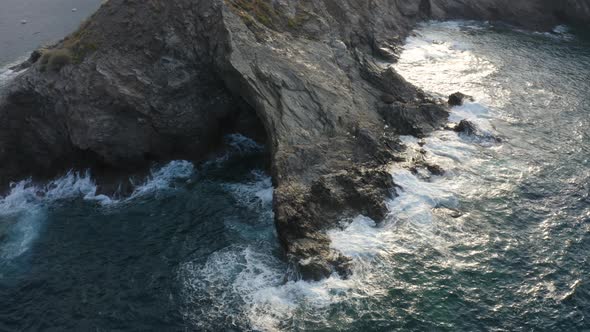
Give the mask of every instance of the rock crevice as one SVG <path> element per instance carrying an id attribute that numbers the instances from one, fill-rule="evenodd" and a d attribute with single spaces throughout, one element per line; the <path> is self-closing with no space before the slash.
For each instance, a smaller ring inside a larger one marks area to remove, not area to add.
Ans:
<path id="1" fill-rule="evenodd" d="M 394 186 L 386 166 L 399 159 L 403 149 L 397 137 L 401 134 L 424 135 L 443 126 L 447 119 L 446 104 L 428 97 L 388 66 L 396 59 L 401 42 L 418 21 L 430 18 L 502 19 L 531 28 L 544 28 L 561 22 L 588 23 L 588 1 L 565 1 L 579 9 L 542 0 L 520 1 L 491 0 L 473 1 L 447 0 L 315 0 L 302 2 L 294 0 L 191 0 L 157 1 L 109 0 L 75 33 L 55 45 L 32 56 L 0 102 L 0 185 L 30 175 L 49 175 L 72 165 L 84 164 L 115 168 L 131 168 L 156 160 L 176 158 L 202 159 L 231 127 L 245 130 L 256 121 L 263 125 L 271 153 L 272 173 L 275 189 L 274 205 L 278 235 L 287 255 L 305 279 L 320 279 L 332 273 L 349 274 L 349 259 L 331 249 L 325 230 L 338 224 L 342 218 L 364 214 L 378 221 L 388 213 L 384 202 Z M 72 58 L 50 68 L 42 63 L 51 50 L 65 50 Z"/>

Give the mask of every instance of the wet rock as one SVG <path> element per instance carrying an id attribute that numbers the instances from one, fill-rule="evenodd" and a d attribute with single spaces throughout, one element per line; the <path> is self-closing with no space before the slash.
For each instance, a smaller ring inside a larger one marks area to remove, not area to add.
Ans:
<path id="1" fill-rule="evenodd" d="M 434 210 L 435 213 L 443 217 L 449 217 L 454 219 L 458 219 L 464 215 L 462 211 L 452 208 L 445 207 L 441 206 L 437 206 Z"/>
<path id="2" fill-rule="evenodd" d="M 341 254 L 330 249 L 323 250 L 320 252 L 317 251 L 318 247 L 317 244 L 323 241 L 298 241 L 294 247 L 299 246 L 302 248 L 294 248 L 295 252 L 298 252 L 298 256 L 307 258 L 300 258 L 297 265 L 298 267 L 298 272 L 304 280 L 311 280 L 318 281 L 334 274 L 336 274 L 343 278 L 346 278 L 350 276 L 350 270 L 352 262 L 350 258 L 346 257 Z M 329 239 L 325 239 L 325 243 L 329 243 Z"/>
<path id="3" fill-rule="evenodd" d="M 386 106 L 380 107 L 380 112 L 387 123 L 392 128 L 400 135 L 412 135 L 417 137 L 421 137 L 428 133 L 440 128 L 442 124 L 447 119 L 449 114 L 447 109 L 441 105 L 433 103 L 407 103 L 395 102 Z"/>
<path id="4" fill-rule="evenodd" d="M 382 96 L 381 94 L 381 99 L 384 103 L 388 104 L 392 104 L 398 100 L 392 95 L 390 94 L 383 94 Z"/>
<path id="5" fill-rule="evenodd" d="M 27 176 L 52 176 L 72 166 L 116 170 L 140 169 L 151 163 L 177 158 L 199 160 L 218 145 L 228 130 L 253 126 L 268 139 L 275 189 L 274 204 L 277 232 L 288 259 L 296 265 L 304 278 L 316 280 L 335 272 L 345 276 L 350 272 L 348 259 L 332 250 L 324 231 L 336 226 L 341 219 L 363 214 L 379 222 L 387 214 L 385 199 L 392 196 L 393 183 L 387 165 L 400 160 L 396 135 L 406 134 L 423 136 L 447 122 L 448 112 L 445 106 L 430 99 L 381 60 L 394 58 L 398 46 L 417 22 L 425 18 L 507 19 L 533 28 L 538 21 L 548 25 L 576 18 L 577 22 L 588 22 L 581 2 L 569 0 L 562 3 L 575 4 L 581 9 L 574 14 L 555 1 L 535 0 L 518 2 L 503 0 L 461 1 L 457 0 L 389 1 L 343 0 L 271 1 L 263 12 L 238 0 L 209 0 L 143 1 L 109 0 L 78 31 L 49 48 L 64 51 L 74 58 L 59 71 L 44 71 L 37 54 L 19 69 L 27 69 L 14 80 L 0 102 L 0 186 Z M 553 8 L 564 10 L 563 19 L 554 18 Z"/>
<path id="6" fill-rule="evenodd" d="M 432 164 L 426 164 L 425 166 L 432 175 L 437 176 L 441 176 L 445 174 L 445 171 L 441 166 Z"/>
<path id="7" fill-rule="evenodd" d="M 455 126 L 454 131 L 460 133 L 462 133 L 469 136 L 474 135 L 478 133 L 478 129 L 477 125 L 476 125 L 470 121 L 466 120 L 461 120 L 459 124 Z"/>
<path id="8" fill-rule="evenodd" d="M 11 70 L 16 71 L 21 71 L 28 68 L 35 63 L 40 59 L 42 55 L 42 51 L 40 50 L 36 50 L 31 53 L 31 54 L 28 59 L 24 62 L 10 68 Z"/>
<path id="9" fill-rule="evenodd" d="M 492 134 L 491 133 L 483 132 L 479 129 L 477 125 L 470 121 L 466 120 L 463 120 L 452 129 L 456 132 L 463 134 L 463 135 L 476 137 L 482 141 L 496 143 L 502 143 L 503 139 Z"/>
<path id="10" fill-rule="evenodd" d="M 489 21 L 501 21 L 532 30 L 550 31 L 557 25 L 565 23 L 577 24 L 581 26 L 587 26 L 590 22 L 590 7 L 587 0 L 565 0 L 561 1 L 549 0 L 530 0 L 524 1 L 496 0 L 460 1 L 458 0 L 430 0 L 430 17 L 438 20 L 462 18 Z"/>
<path id="11" fill-rule="evenodd" d="M 421 175 L 424 179 L 429 179 L 433 176 L 441 176 L 445 174 L 445 170 L 441 166 L 427 162 L 423 157 L 418 160 L 415 160 L 413 165 L 409 169 L 412 174 L 417 175 Z M 425 173 L 426 170 L 429 173 Z"/>
<path id="12" fill-rule="evenodd" d="M 449 106 L 459 106 L 463 105 L 466 100 L 469 101 L 473 101 L 473 97 L 464 94 L 459 92 L 450 95 L 448 99 L 448 102 Z"/>

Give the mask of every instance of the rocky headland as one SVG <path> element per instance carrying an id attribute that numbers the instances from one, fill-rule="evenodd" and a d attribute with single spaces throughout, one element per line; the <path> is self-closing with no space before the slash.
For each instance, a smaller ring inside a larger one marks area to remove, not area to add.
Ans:
<path id="1" fill-rule="evenodd" d="M 417 22 L 429 19 L 458 19 L 499 20 L 526 28 L 546 31 L 561 23 L 587 25 L 590 21 L 590 0 L 509 0 L 306 0 L 109 0 L 75 32 L 55 45 L 34 52 L 29 60 L 16 68 L 22 71 L 0 98 L 0 186 L 27 176 L 51 177 L 71 167 L 89 167 L 116 173 L 141 168 L 154 162 L 178 158 L 201 160 L 217 147 L 226 133 L 239 132 L 266 142 L 271 158 L 271 172 L 275 188 L 274 206 L 277 231 L 288 260 L 292 261 L 303 278 L 316 280 L 336 272 L 346 276 L 349 272 L 349 259 L 330 248 L 330 241 L 324 232 L 344 218 L 362 214 L 381 221 L 387 212 L 384 199 L 393 195 L 394 184 L 386 167 L 405 158 L 398 136 L 407 134 L 422 136 L 447 124 L 448 103 L 432 99 L 405 80 L 389 66 L 396 60 L 402 42 Z M 443 172 L 434 165 L 429 165 L 433 172 Z"/>

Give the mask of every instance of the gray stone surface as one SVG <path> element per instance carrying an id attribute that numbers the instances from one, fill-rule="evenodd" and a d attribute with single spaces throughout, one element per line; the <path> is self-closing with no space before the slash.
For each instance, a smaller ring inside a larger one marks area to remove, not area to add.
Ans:
<path id="1" fill-rule="evenodd" d="M 395 59 L 402 41 L 417 21 L 432 18 L 504 19 L 531 28 L 544 28 L 562 21 L 588 22 L 588 1 L 566 1 L 580 10 L 549 1 L 371 0 L 315 0 L 311 1 L 279 0 L 256 6 L 246 0 L 184 0 L 168 1 L 110 0 L 78 31 L 52 48 L 70 50 L 73 60 L 58 71 L 44 68 L 42 57 L 15 79 L 0 106 L 0 184 L 29 175 L 48 176 L 73 165 L 118 169 L 140 167 L 152 161 L 176 158 L 200 159 L 217 144 L 222 134 L 251 121 L 254 116 L 262 123 L 271 153 L 277 231 L 287 257 L 306 279 L 319 279 L 335 272 L 345 275 L 349 272 L 349 259 L 331 249 L 325 230 L 336 225 L 341 218 L 363 214 L 380 221 L 387 211 L 384 202 L 394 186 L 386 167 L 397 160 L 403 149 L 396 138 L 400 134 L 424 135 L 446 123 L 447 112 L 443 103 L 430 99 L 387 66 Z"/>

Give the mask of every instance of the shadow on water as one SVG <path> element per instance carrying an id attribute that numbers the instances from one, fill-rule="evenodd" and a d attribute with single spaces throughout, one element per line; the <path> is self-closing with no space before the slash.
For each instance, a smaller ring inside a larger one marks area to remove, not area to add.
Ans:
<path id="1" fill-rule="evenodd" d="M 590 46 L 577 33 L 562 26 L 551 33 L 533 33 L 473 22 L 436 22 L 422 25 L 408 41 L 396 69 L 411 82 L 431 93 L 449 94 L 459 91 L 475 96 L 475 102 L 452 109 L 451 123 L 466 118 L 478 125 L 483 132 L 504 138 L 501 143 L 442 130 L 425 139 L 401 137 L 411 153 L 423 153 L 427 161 L 446 170 L 444 177 L 410 172 L 402 165 L 391 170 L 399 197 L 387 203 L 391 213 L 381 225 L 363 216 L 329 232 L 333 247 L 352 257 L 354 273 L 347 281 L 335 276 L 315 283 L 284 279 L 289 269 L 279 258 L 273 223 L 271 179 L 262 171 L 268 163 L 258 145 L 240 136 L 229 136 L 227 143 L 238 154 L 221 157 L 198 167 L 180 160 L 158 168 L 127 199 L 99 196 L 89 176 L 71 174 L 43 188 L 22 184 L 0 202 L 0 237 L 2 252 L 0 267 L 0 330 L 134 330 L 387 331 L 396 330 L 425 331 L 532 330 L 573 331 L 589 329 L 590 267 L 587 254 L 590 250 L 590 122 Z"/>
<path id="2" fill-rule="evenodd" d="M 45 188 L 23 186 L 16 189 L 0 203 L 6 214 L 0 214 L 2 229 L 0 268 L 0 330 L 118 330 L 179 330 L 186 326 L 179 308 L 182 304 L 176 274 L 180 264 L 187 261 L 202 262 L 215 252 L 229 246 L 254 239 L 276 245 L 269 198 L 272 202 L 272 188 L 269 177 L 263 173 L 269 159 L 264 148 L 239 134 L 228 139 L 230 152 L 197 168 L 188 162 L 176 161 L 159 168 L 127 198 L 115 199 L 94 194 L 92 178 L 83 175 L 62 178 Z M 262 206 L 252 209 L 248 204 Z M 238 204 L 239 200 L 247 200 L 245 204 Z"/>

